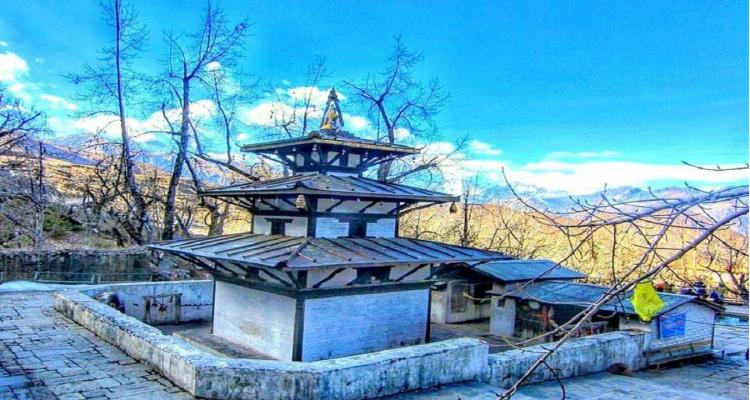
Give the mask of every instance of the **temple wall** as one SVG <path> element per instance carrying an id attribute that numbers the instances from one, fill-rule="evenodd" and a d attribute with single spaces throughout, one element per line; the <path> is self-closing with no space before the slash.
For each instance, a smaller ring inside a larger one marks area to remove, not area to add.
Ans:
<path id="1" fill-rule="evenodd" d="M 239 286 L 216 280 L 215 305 L 213 327 L 215 335 L 236 343 L 245 345 L 277 359 L 286 360 L 292 360 L 293 335 L 295 316 L 295 299 Z"/>
<path id="2" fill-rule="evenodd" d="M 367 236 L 372 237 L 380 237 L 391 238 L 395 236 L 396 227 L 396 223 L 395 219 L 390 218 L 388 219 L 381 219 L 376 222 L 371 222 L 367 223 Z"/>
<path id="3" fill-rule="evenodd" d="M 426 329 L 429 295 L 429 289 L 356 295 L 305 300 L 302 361 L 312 361 L 358 354 L 415 344 L 423 342 Z"/>
<path id="4" fill-rule="evenodd" d="M 356 279 L 357 273 L 355 269 L 349 268 L 336 274 L 330 279 L 325 282 L 320 286 L 321 288 L 340 287 L 346 286 L 349 283 Z M 322 280 L 327 278 L 331 274 L 339 268 L 314 268 L 307 271 L 307 287 L 310 288 Z"/>
<path id="5" fill-rule="evenodd" d="M 316 237 L 324 237 L 331 238 L 348 236 L 349 230 L 349 223 L 339 222 L 337 218 L 316 218 Z"/>

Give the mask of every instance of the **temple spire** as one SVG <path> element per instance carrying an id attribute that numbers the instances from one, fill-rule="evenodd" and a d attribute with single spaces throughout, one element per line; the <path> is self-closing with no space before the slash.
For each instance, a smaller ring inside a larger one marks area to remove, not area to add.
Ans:
<path id="1" fill-rule="evenodd" d="M 329 93 L 326 105 L 320 127 L 321 130 L 332 131 L 337 131 L 341 130 L 344 124 L 343 122 L 342 115 L 339 105 L 339 100 L 335 88 L 332 87 Z"/>

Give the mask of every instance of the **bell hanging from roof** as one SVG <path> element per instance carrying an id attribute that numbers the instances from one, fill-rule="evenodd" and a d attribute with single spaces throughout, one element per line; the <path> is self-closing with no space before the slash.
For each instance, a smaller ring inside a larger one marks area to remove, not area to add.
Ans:
<path id="1" fill-rule="evenodd" d="M 450 207 L 449 209 L 450 213 L 457 213 L 458 209 L 458 208 L 455 202 L 453 202 Z"/>
<path id="2" fill-rule="evenodd" d="M 295 203 L 295 207 L 298 209 L 303 210 L 307 208 L 307 204 L 304 195 L 301 194 L 297 196 Z"/>

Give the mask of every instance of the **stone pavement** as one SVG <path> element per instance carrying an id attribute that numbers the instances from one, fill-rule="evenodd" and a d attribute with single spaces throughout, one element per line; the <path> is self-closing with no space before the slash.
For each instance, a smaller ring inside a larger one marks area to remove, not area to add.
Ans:
<path id="1" fill-rule="evenodd" d="M 116 348 L 100 340 L 92 333 L 64 317 L 52 309 L 52 292 L 17 292 L 0 294 L 0 399 L 151 399 L 168 400 L 193 398 L 187 393 L 173 385 L 155 371 L 129 357 Z"/>
<path id="2" fill-rule="evenodd" d="M 192 397 L 162 377 L 157 372 L 134 360 L 52 309 L 52 292 L 17 292 L 13 293 L 0 293 L 0 399 L 188 399 Z M 564 380 L 567 399 L 599 400 L 604 399 L 633 400 L 660 399 L 710 400 L 748 399 L 748 364 L 744 357 L 744 351 L 747 347 L 747 329 L 721 329 L 716 331 L 716 345 L 734 355 L 704 363 L 657 371 L 642 371 L 631 377 L 602 373 Z M 409 393 L 393 397 L 399 400 L 441 399 L 446 400 L 487 400 L 497 398 L 498 389 L 482 383 L 466 383 L 418 392 Z M 514 400 L 548 399 L 561 399 L 560 387 L 556 381 L 522 386 Z"/>

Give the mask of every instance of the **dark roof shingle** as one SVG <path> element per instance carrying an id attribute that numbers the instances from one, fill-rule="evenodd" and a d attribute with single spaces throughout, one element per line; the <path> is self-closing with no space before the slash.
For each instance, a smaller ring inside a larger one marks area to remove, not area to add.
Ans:
<path id="1" fill-rule="evenodd" d="M 549 260 L 502 260 L 481 264 L 473 267 L 477 272 L 494 279 L 505 282 L 514 282 L 531 280 L 533 279 L 537 281 L 545 280 L 580 279 L 586 278 L 585 274 L 563 266 Z"/>
<path id="2" fill-rule="evenodd" d="M 408 238 L 358 238 L 350 237 L 328 238 L 313 238 L 243 233 L 239 234 L 189 239 L 181 239 L 151 244 L 149 248 L 189 257 L 199 257 L 233 263 L 292 270 L 301 270 L 324 267 L 354 267 L 387 266 L 400 264 L 439 263 L 463 263 L 496 260 L 508 257 L 500 253 Z"/>

